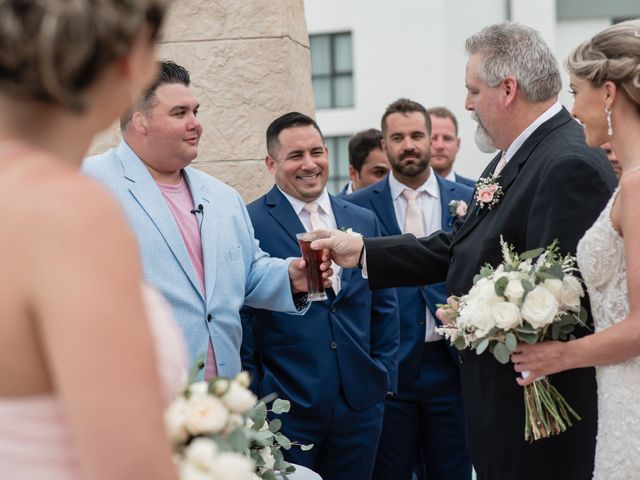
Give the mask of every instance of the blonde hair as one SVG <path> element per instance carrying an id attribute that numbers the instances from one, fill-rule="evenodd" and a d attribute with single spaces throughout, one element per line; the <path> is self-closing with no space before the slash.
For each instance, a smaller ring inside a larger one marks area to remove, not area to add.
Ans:
<path id="1" fill-rule="evenodd" d="M 565 62 L 567 69 L 572 75 L 590 82 L 593 86 L 598 87 L 610 80 L 620 86 L 631 101 L 640 109 L 640 18 L 616 24 L 599 33 L 589 40 L 576 47 Z"/>
<path id="2" fill-rule="evenodd" d="M 0 89 L 4 94 L 26 99 L 58 104 L 81 112 L 85 106 L 82 93 L 108 65 L 128 52 L 136 35 L 147 24 L 155 37 L 163 19 L 169 0 L 0 0 Z"/>

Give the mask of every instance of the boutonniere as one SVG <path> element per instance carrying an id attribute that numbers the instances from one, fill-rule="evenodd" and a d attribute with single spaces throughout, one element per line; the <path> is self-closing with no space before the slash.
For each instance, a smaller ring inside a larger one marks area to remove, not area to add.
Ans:
<path id="1" fill-rule="evenodd" d="M 340 230 L 347 234 L 352 235 L 350 236 L 362 237 L 362 234 L 359 233 L 354 231 L 351 227 L 347 228 L 341 227 Z"/>
<path id="2" fill-rule="evenodd" d="M 463 200 L 451 200 L 449 203 L 449 211 L 451 216 L 455 218 L 461 218 L 465 216 L 467 212 L 468 207 L 467 203 Z"/>
<path id="3" fill-rule="evenodd" d="M 479 179 L 476 184 L 475 194 L 474 199 L 478 205 L 479 209 L 487 208 L 489 211 L 498 203 L 503 194 L 502 188 L 498 182 L 499 176 L 492 176 L 490 177 L 484 177 Z"/>

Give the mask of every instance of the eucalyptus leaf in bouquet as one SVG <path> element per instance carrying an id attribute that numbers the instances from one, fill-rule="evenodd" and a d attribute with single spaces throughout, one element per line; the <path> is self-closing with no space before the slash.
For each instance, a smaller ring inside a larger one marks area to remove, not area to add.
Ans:
<path id="1" fill-rule="evenodd" d="M 560 254 L 557 241 L 546 248 L 540 248 L 519 254 L 501 238 L 503 262 L 495 268 L 486 264 L 474 279 L 474 284 L 469 292 L 461 297 L 449 297 L 446 304 L 440 305 L 436 315 L 444 324 L 435 331 L 445 336 L 458 350 L 473 349 L 479 355 L 489 351 L 501 364 L 506 364 L 520 342 L 532 344 L 548 340 L 566 341 L 573 338 L 573 331 L 579 325 L 586 328 L 587 313 L 580 303 L 584 293 L 581 282 L 575 274 L 577 270 L 574 256 Z M 580 417 L 546 377 L 524 387 L 525 421 L 524 438 L 530 442 L 561 433 L 572 425 L 572 418 L 580 421 Z"/>

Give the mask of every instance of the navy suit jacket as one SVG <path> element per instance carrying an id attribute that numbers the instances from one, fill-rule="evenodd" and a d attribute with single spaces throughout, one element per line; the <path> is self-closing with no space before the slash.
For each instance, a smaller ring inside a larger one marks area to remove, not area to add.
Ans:
<path id="1" fill-rule="evenodd" d="M 476 181 L 466 177 L 464 177 L 456 173 L 455 174 L 455 182 L 458 183 L 462 184 L 471 188 L 471 189 L 475 189 Z"/>
<path id="2" fill-rule="evenodd" d="M 399 366 L 399 384 L 403 385 L 413 380 L 419 372 L 425 336 L 425 312 L 427 306 L 435 318 L 436 304 L 446 303 L 447 294 L 445 282 L 419 287 L 404 287 L 396 289 L 398 298 L 400 315 L 400 345 L 398 354 Z M 374 212 L 380 222 L 382 236 L 397 235 L 402 233 L 396 219 L 389 183 L 389 176 L 375 184 L 360 190 L 350 195 L 345 199 Z M 436 179 L 440 190 L 440 196 L 442 216 L 441 229 L 449 232 L 457 219 L 450 214 L 449 203 L 453 200 L 464 200 L 469 206 L 473 190 L 461 184 L 448 181 L 436 175 Z M 458 351 L 452 351 L 456 360 Z"/>
<path id="3" fill-rule="evenodd" d="M 324 416 L 329 414 L 341 391 L 350 407 L 357 410 L 367 408 L 383 400 L 388 391 L 397 391 L 397 352 L 399 343 L 398 308 L 395 288 L 371 292 L 366 281 L 358 269 L 343 269 L 341 273 L 341 288 L 337 296 L 329 289 L 329 300 L 314 302 L 303 317 L 246 307 L 242 312 L 244 335 L 241 354 L 244 368 L 250 371 L 255 381 L 254 388 L 259 397 L 276 391 L 279 396 L 292 402 L 292 413 L 313 416 Z M 301 255 L 295 234 L 306 230 L 286 198 L 275 185 L 271 191 L 248 206 L 248 211 L 262 249 L 275 257 L 284 258 Z M 350 228 L 366 236 L 379 236 L 380 232 L 377 220 L 371 212 L 331 195 L 332 208 L 338 228 Z"/>

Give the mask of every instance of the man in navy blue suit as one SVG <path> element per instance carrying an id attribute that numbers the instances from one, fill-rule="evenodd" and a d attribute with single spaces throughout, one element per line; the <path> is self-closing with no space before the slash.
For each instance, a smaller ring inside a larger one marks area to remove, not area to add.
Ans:
<path id="1" fill-rule="evenodd" d="M 471 476 L 471 464 L 467 449 L 457 355 L 438 334 L 434 333 L 436 304 L 446 302 L 446 288 L 444 283 L 418 287 L 403 287 L 397 289 L 400 312 L 400 338 L 398 394 L 386 400 L 384 424 L 374 474 L 375 479 L 410 479 L 414 465 L 419 476 L 431 480 L 468 480 Z M 408 99 L 400 99 L 389 105 L 382 118 L 383 145 L 391 165 L 391 174 L 382 181 L 352 194 L 347 199 L 374 212 L 380 223 L 383 236 L 410 233 L 425 236 L 439 230 L 449 230 L 458 218 L 450 202 L 471 202 L 472 190 L 464 185 L 445 180 L 434 173 L 430 165 L 430 149 L 431 127 L 430 116 L 422 105 Z"/>
<path id="2" fill-rule="evenodd" d="M 475 181 L 460 175 L 453 170 L 453 166 L 460 147 L 460 139 L 458 135 L 458 123 L 454 114 L 448 109 L 444 107 L 433 107 L 428 110 L 430 117 L 432 126 L 431 137 L 431 166 L 436 173 L 447 180 L 460 183 L 471 188 L 475 188 Z"/>
<path id="3" fill-rule="evenodd" d="M 314 302 L 303 318 L 259 309 L 244 308 L 242 313 L 244 332 L 242 355 L 244 367 L 253 375 L 255 391 L 260 397 L 274 392 L 293 403 L 291 411 L 283 420 L 282 432 L 291 439 L 305 444 L 314 443 L 314 449 L 304 452 L 295 447 L 284 453 L 286 460 L 306 466 L 320 473 L 324 480 L 350 480 L 371 478 L 382 422 L 385 396 L 397 390 L 397 352 L 399 341 L 398 305 L 394 288 L 372 292 L 359 271 L 338 268 L 334 269 L 333 286 L 328 292 L 328 300 Z M 267 130 L 267 168 L 274 175 L 275 185 L 268 193 L 247 207 L 261 248 L 275 257 L 285 258 L 300 255 L 296 233 L 322 228 L 349 228 L 366 236 L 380 236 L 380 229 L 375 216 L 367 210 L 328 194 L 325 187 L 328 177 L 328 151 L 319 127 L 312 118 L 292 111 L 274 120 Z"/>
<path id="4" fill-rule="evenodd" d="M 349 161 L 349 171 L 350 181 L 344 187 L 339 194 L 341 196 L 347 195 L 359 190 L 371 184 L 376 183 L 388 174 L 390 167 L 387 156 L 382 147 L 382 133 L 378 129 L 371 128 L 357 133 L 351 138 L 348 145 Z"/>

